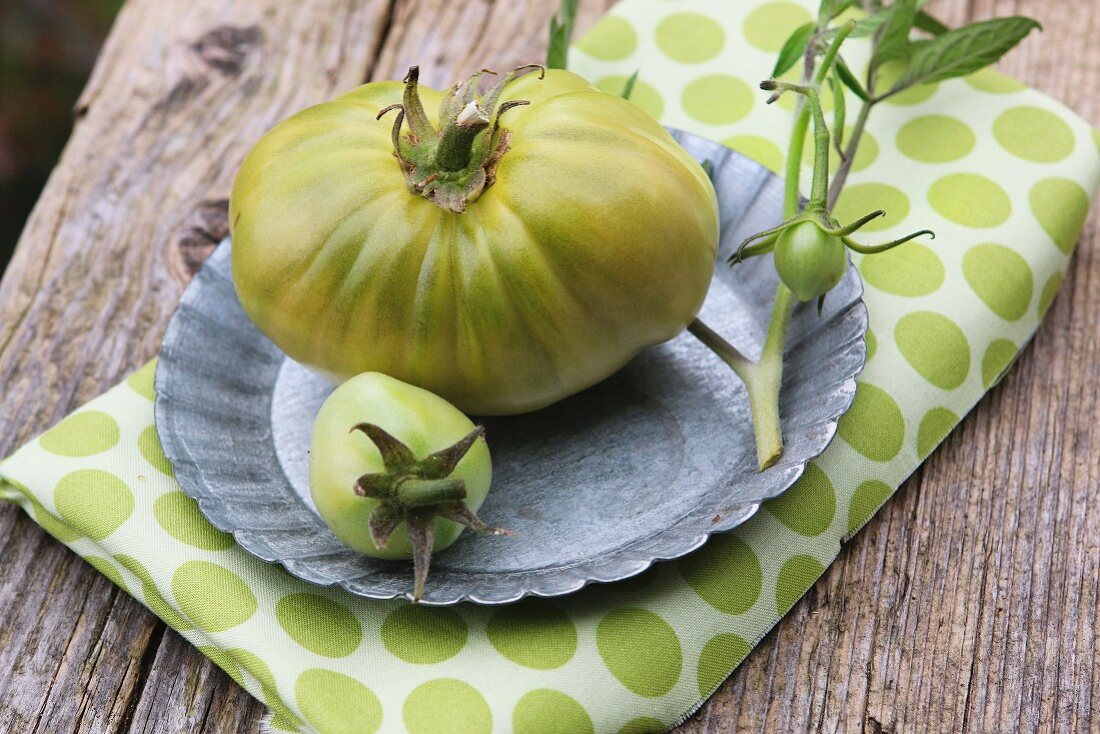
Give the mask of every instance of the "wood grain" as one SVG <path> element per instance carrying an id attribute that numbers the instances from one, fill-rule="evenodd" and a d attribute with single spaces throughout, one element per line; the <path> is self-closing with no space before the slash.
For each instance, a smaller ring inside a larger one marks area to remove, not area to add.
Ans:
<path id="1" fill-rule="evenodd" d="M 1093 216 L 1059 299 L 1019 365 L 842 554 L 824 577 L 701 711 L 679 730 L 691 734 L 739 731 L 1087 731 L 1100 729 L 1100 662 L 1096 650 L 1100 596 L 1100 460 L 1100 227 Z M 233 173 L 249 142 L 285 114 L 368 79 L 400 77 L 411 63 L 421 63 L 427 83 L 441 84 L 488 63 L 502 68 L 541 57 L 551 0 L 314 0 L 302 4 L 267 0 L 129 0 L 118 20 L 75 112 L 74 135 L 32 214 L 0 291 L 0 456 L 48 426 L 150 357 L 185 283 L 226 230 L 225 203 Z M 187 643 L 10 506 L 0 517 L 0 732 L 255 732 L 263 709 Z M 951 23 L 1013 13 L 1033 15 L 1047 27 L 1004 62 L 1004 70 L 1068 103 L 1096 125 L 1100 117 L 1100 5 L 1090 0 L 938 0 L 932 9 Z M 581 26 L 591 23 L 612 0 L 583 0 Z"/>

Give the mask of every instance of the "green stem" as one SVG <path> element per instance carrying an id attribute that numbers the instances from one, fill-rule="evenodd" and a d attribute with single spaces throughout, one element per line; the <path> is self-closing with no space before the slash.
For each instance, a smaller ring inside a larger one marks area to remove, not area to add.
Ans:
<path id="1" fill-rule="evenodd" d="M 870 113 L 877 101 L 874 97 L 862 103 L 860 111 L 854 126 L 843 157 L 829 189 L 827 205 L 830 210 L 834 208 L 845 185 L 868 121 Z"/>
<path id="2" fill-rule="evenodd" d="M 689 331 L 727 363 L 745 384 L 750 402 L 759 470 L 763 471 L 776 463 L 783 454 L 783 440 L 779 404 L 786 336 L 796 300 L 791 290 L 780 281 L 777 288 L 765 344 L 760 361 L 754 364 L 697 318 L 689 327 Z M 807 103 L 800 106 L 793 125 L 786 164 L 784 203 L 784 221 L 796 216 L 801 210 L 800 186 L 802 161 L 805 141 L 812 115 L 815 132 L 815 153 L 810 206 L 824 206 L 829 194 L 829 153 L 830 137 L 817 92 L 837 56 L 840 46 L 854 27 L 854 22 L 843 27 L 834 39 L 815 74 L 808 61 L 805 77 Z"/>
<path id="3" fill-rule="evenodd" d="M 402 505 L 410 508 L 415 507 L 419 508 L 449 502 L 460 501 L 466 498 L 467 494 L 464 480 L 460 478 L 426 479 L 411 477 L 403 480 L 398 484 L 395 492 L 397 501 Z"/>
<path id="4" fill-rule="evenodd" d="M 856 23 L 853 19 L 842 27 L 831 42 L 813 79 L 813 84 L 809 86 L 805 93 L 808 99 L 810 111 L 813 115 L 815 150 L 810 206 L 815 208 L 827 206 L 829 183 L 829 158 L 830 138 L 819 97 L 818 89 L 825 81 L 839 53 L 840 47 L 855 28 Z M 803 129 L 802 133 L 803 139 L 805 134 Z M 797 160 L 801 161 L 801 154 Z"/>
<path id="5" fill-rule="evenodd" d="M 758 464 L 760 471 L 770 467 L 781 457 L 784 449 L 779 410 L 779 401 L 782 378 L 785 341 L 795 301 L 792 291 L 781 282 L 777 289 L 767 336 L 763 352 L 752 379 L 746 382 L 753 411 L 756 436 Z"/>
<path id="6" fill-rule="evenodd" d="M 851 20 L 840 28 L 823 57 L 822 62 L 814 78 L 814 85 L 817 87 L 824 83 L 829 72 L 839 53 L 840 47 L 847 38 L 854 30 L 856 26 L 856 20 Z"/>
<path id="7" fill-rule="evenodd" d="M 809 106 L 804 104 L 796 117 L 792 131 L 787 158 L 785 175 L 784 220 L 789 219 L 797 214 L 801 210 L 800 187 L 800 180 L 805 137 L 809 127 L 810 117 L 810 111 Z"/>
<path id="8" fill-rule="evenodd" d="M 834 208 L 845 185 L 853 164 L 872 109 L 882 99 L 875 96 L 877 74 L 873 66 L 869 65 L 864 86 L 867 96 L 862 102 L 860 110 L 840 165 L 830 186 L 827 204 L 830 211 Z M 877 34 L 872 42 L 872 56 L 878 43 Z"/>
<path id="9" fill-rule="evenodd" d="M 688 331 L 698 339 L 731 367 L 734 371 L 744 382 L 748 381 L 747 376 L 756 365 L 702 321 L 697 318 L 688 325 Z"/>
<path id="10" fill-rule="evenodd" d="M 454 122 L 446 124 L 441 134 L 438 146 L 435 152 L 435 163 L 439 170 L 447 172 L 461 171 L 470 165 L 474 140 L 490 124 L 490 120 L 480 109 L 475 102 L 470 102 L 465 109 L 461 111 Z"/>
<path id="11" fill-rule="evenodd" d="M 812 174 L 811 194 L 809 205 L 810 209 L 824 208 L 827 204 L 829 181 L 829 161 L 830 133 L 827 126 L 817 90 L 810 86 L 805 91 L 813 118 L 814 128 L 814 162 Z"/>
<path id="12" fill-rule="evenodd" d="M 718 356 L 733 370 L 746 386 L 749 400 L 757 451 L 758 470 L 762 471 L 773 465 L 782 456 L 783 444 L 778 399 L 782 370 L 783 346 L 793 300 L 788 289 L 782 288 L 777 297 L 761 361 L 754 364 L 698 318 L 688 326 L 689 331 Z"/>
<path id="13" fill-rule="evenodd" d="M 782 379 L 784 346 L 795 300 L 789 288 L 780 281 L 777 287 L 768 332 L 760 362 L 738 372 L 747 387 L 752 412 L 759 470 L 763 470 L 773 465 L 783 454 L 783 441 L 779 411 L 779 398 Z M 811 105 L 803 104 L 795 120 L 789 144 L 786 170 L 784 204 L 784 219 L 788 219 L 798 214 L 801 209 L 800 186 L 802 160 L 806 137 L 811 117 Z M 815 170 L 819 152 L 815 151 Z"/>

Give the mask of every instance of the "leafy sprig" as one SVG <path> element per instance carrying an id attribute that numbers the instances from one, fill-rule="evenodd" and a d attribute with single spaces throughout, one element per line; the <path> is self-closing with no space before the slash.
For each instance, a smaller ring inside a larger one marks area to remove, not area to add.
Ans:
<path id="1" fill-rule="evenodd" d="M 879 210 L 843 227 L 830 214 L 847 179 L 871 113 L 878 103 L 915 86 L 968 75 L 995 62 L 1041 25 L 1026 17 L 996 18 L 952 30 L 924 9 L 930 0 L 821 0 L 817 20 L 795 28 L 782 47 L 773 68 L 773 78 L 760 86 L 776 94 L 795 91 L 806 99 L 797 112 L 787 157 L 784 225 L 750 239 L 739 253 L 743 257 L 771 252 L 786 232 L 818 230 L 814 236 L 823 242 L 842 239 L 844 246 L 871 255 L 928 232 L 922 231 L 897 241 L 869 247 L 850 240 L 847 236 L 883 212 Z M 782 456 L 783 447 L 778 408 L 786 335 L 796 297 L 791 288 L 781 281 L 777 291 L 761 360 L 753 363 L 698 318 L 687 328 L 730 366 L 747 386 L 752 412 L 759 468 L 764 471 Z M 563 0 L 560 13 L 551 21 L 547 67 L 566 68 L 568 46 L 577 14 L 578 0 Z M 800 184 L 802 155 L 813 112 L 814 184 L 809 206 L 800 212 Z M 847 38 L 867 38 L 871 44 L 870 59 L 862 79 L 853 71 L 839 50 Z M 835 97 L 831 131 L 827 128 L 818 93 L 827 86 Z M 844 90 L 850 90 L 861 102 L 851 132 L 846 135 L 847 107 Z M 801 85 L 776 81 L 801 62 L 803 72 Z M 841 164 L 829 181 L 829 147 L 837 149 Z M 637 76 L 636 71 L 622 92 L 629 98 Z M 856 21 L 840 19 L 849 11 L 863 13 Z M 828 284 L 829 278 L 809 278 L 811 285 Z M 893 79 L 883 90 L 887 68 Z M 805 288 L 801 298 L 818 292 Z"/>
<path id="2" fill-rule="evenodd" d="M 859 6 L 866 12 L 849 35 L 854 38 L 869 37 L 872 45 L 870 59 L 863 80 L 857 77 L 842 56 L 838 58 L 831 73 L 837 81 L 860 98 L 862 105 L 852 132 L 845 144 L 837 146 L 840 153 L 840 164 L 830 187 L 829 205 L 834 206 L 847 179 L 871 111 L 878 103 L 916 86 L 968 75 L 994 63 L 1023 40 L 1032 31 L 1042 27 L 1030 18 L 1015 16 L 985 20 L 953 30 L 924 10 L 929 0 L 866 0 Z M 842 25 L 834 23 L 837 16 L 857 5 L 846 0 L 823 0 L 818 20 L 809 39 L 804 41 L 805 31 L 801 28 L 794 30 L 787 43 L 805 48 L 807 68 L 811 68 Z M 884 88 L 884 74 L 888 66 L 894 79 Z M 844 134 L 843 128 L 835 130 L 837 137 Z"/>

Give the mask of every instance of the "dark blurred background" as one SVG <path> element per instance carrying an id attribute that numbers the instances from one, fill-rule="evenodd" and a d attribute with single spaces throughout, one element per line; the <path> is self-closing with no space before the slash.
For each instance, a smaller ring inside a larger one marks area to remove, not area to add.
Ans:
<path id="1" fill-rule="evenodd" d="M 37 198 L 69 135 L 72 121 L 71 111 L 88 77 L 99 49 L 123 0 L 0 0 L 0 274 L 5 269 L 27 217 Z"/>

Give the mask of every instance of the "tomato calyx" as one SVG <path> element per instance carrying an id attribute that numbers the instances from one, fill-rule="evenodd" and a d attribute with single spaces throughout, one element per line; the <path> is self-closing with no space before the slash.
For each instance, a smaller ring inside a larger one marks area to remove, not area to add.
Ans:
<path id="1" fill-rule="evenodd" d="M 368 528 L 372 542 L 380 549 L 384 549 L 393 531 L 404 521 L 413 551 L 414 571 L 413 601 L 419 601 L 423 593 L 429 570 L 437 516 L 463 525 L 478 533 L 501 535 L 509 534 L 507 530 L 488 526 L 464 503 L 467 493 L 464 479 L 451 476 L 461 461 L 478 440 L 483 440 L 485 431 L 481 425 L 451 446 L 418 459 L 408 446 L 376 424 L 360 422 L 350 430 L 365 433 L 381 454 L 385 471 L 365 474 L 356 479 L 354 492 L 361 497 L 375 499 L 378 503 L 368 519 Z"/>
<path id="2" fill-rule="evenodd" d="M 521 74 L 537 69 L 543 79 L 546 68 L 536 64 L 528 64 L 509 71 L 483 95 L 478 89 L 482 75 L 497 75 L 494 71 L 483 69 L 448 90 L 440 106 L 438 131 L 429 121 L 418 91 L 419 66 L 412 66 L 404 80 L 405 86 L 402 103 L 388 106 L 378 113 L 377 120 L 392 111 L 397 111 L 391 134 L 394 152 L 410 192 L 428 199 L 445 210 L 460 213 L 495 181 L 497 166 L 509 147 L 510 132 L 500 124 L 500 118 L 508 109 L 529 104 L 529 100 L 511 100 L 498 106 L 499 99 L 506 85 Z M 402 131 L 406 121 L 409 129 L 403 136 Z"/>

